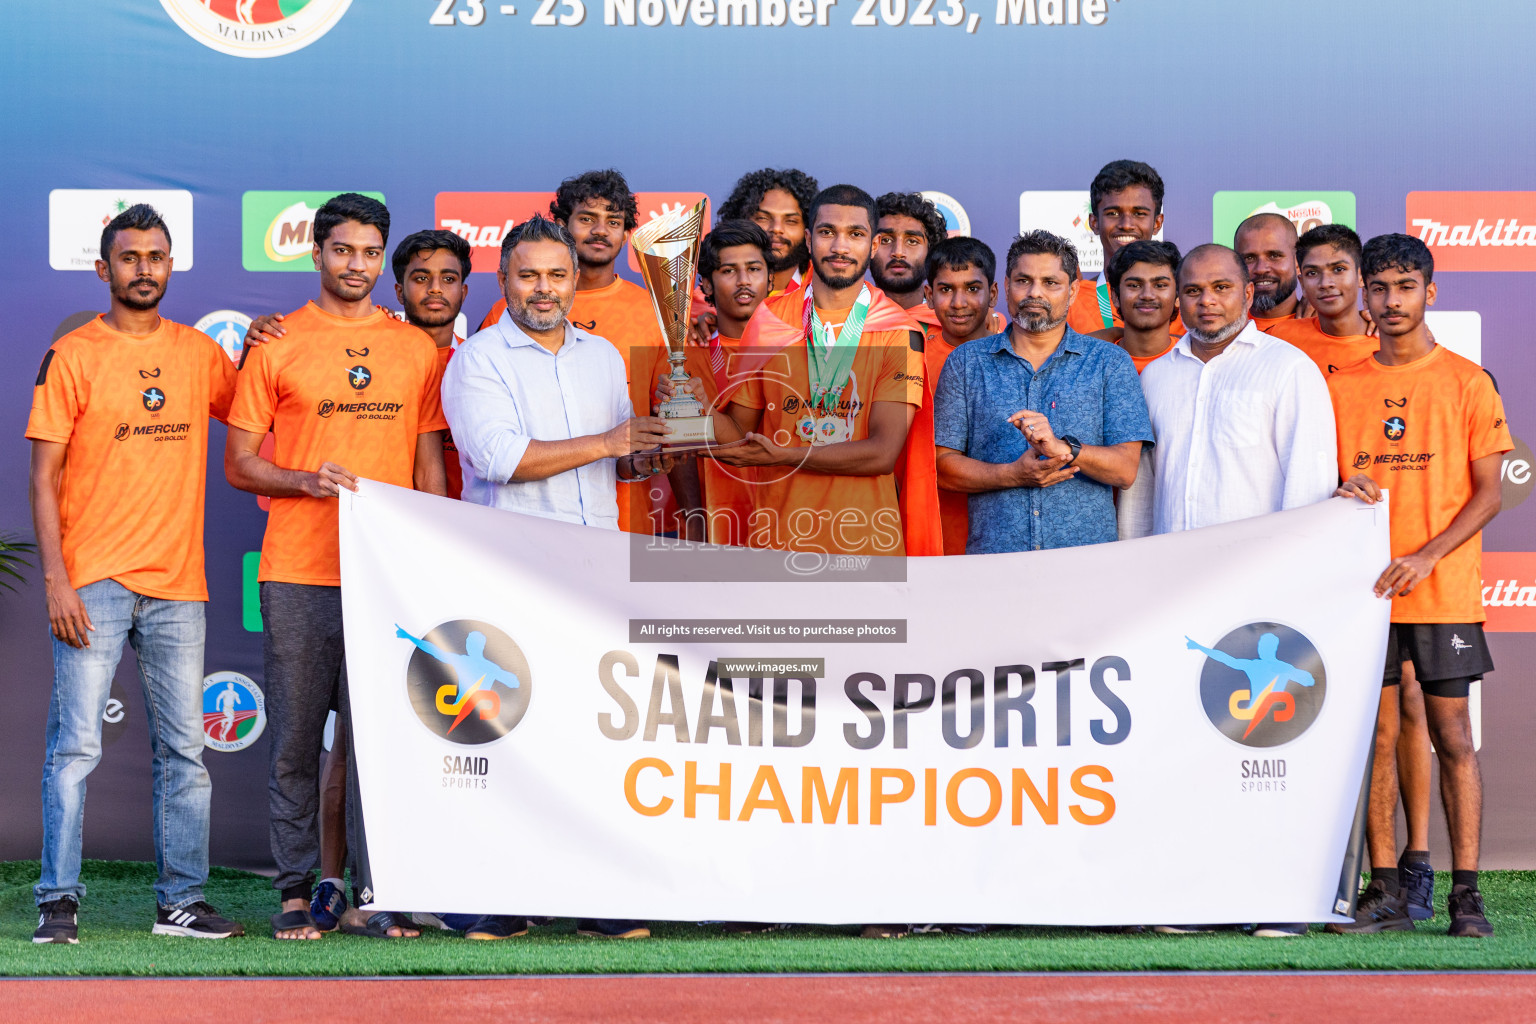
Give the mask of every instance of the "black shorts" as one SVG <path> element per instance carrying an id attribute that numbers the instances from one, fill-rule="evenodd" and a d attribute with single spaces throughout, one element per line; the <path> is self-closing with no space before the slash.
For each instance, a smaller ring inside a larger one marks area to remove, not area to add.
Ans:
<path id="1" fill-rule="evenodd" d="M 1442 624 L 1419 624 L 1391 623 L 1389 631 L 1383 687 L 1401 683 L 1401 664 L 1406 661 L 1414 664 L 1416 677 L 1424 693 L 1441 697 L 1468 697 L 1471 682 L 1494 669 L 1482 623 Z"/>

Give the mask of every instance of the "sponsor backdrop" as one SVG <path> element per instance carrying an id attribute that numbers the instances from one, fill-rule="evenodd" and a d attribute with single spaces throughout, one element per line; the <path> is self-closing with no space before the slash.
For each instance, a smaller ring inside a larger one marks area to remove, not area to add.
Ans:
<path id="1" fill-rule="evenodd" d="M 830 583 L 818 576 L 776 585 L 784 611 L 764 604 L 760 582 L 630 582 L 624 536 L 455 502 L 370 481 L 340 502 L 341 559 L 368 863 L 377 904 L 471 912 L 846 923 L 879 919 L 1109 925 L 1150 921 L 1333 920 L 1350 909 L 1357 874 L 1343 868 L 1372 737 L 1378 693 L 1370 677 L 1385 655 L 1389 607 L 1368 592 L 1388 549 L 1387 514 L 1344 499 L 1202 531 L 1067 551 L 909 560 L 906 582 Z M 486 872 L 471 890 L 439 867 L 470 850 L 515 850 L 517 871 Z M 1285 865 L 1252 885 L 1255 863 Z M 751 560 L 784 565 L 784 554 L 759 552 Z M 803 617 L 834 603 L 838 619 Z"/>
<path id="2" fill-rule="evenodd" d="M 401 0 L 388 4 L 325 0 L 105 0 L 90 5 L 34 4 L 0 39 L 0 183 L 8 200 L 10 302 L 1 304 L 0 451 L 0 531 L 29 536 L 24 428 L 36 366 L 51 340 L 105 307 L 105 289 L 90 270 L 102 223 L 131 202 L 154 201 L 171 223 L 176 269 L 162 311 L 208 332 L 235 357 L 249 316 L 299 307 L 317 288 L 306 258 L 312 209 L 334 190 L 361 190 L 385 197 L 395 217 L 394 238 L 434 223 L 471 236 L 481 268 L 506 229 L 566 175 L 609 165 L 625 171 L 647 215 L 705 194 L 717 205 L 744 170 L 795 164 L 827 182 L 931 192 L 952 226 L 1002 248 L 1022 225 L 1049 227 L 1085 242 L 1087 184 L 1104 161 L 1131 156 L 1158 166 L 1168 184 L 1164 236 L 1184 247 L 1228 235 L 1232 222 L 1257 209 L 1424 235 L 1442 262 L 1436 335 L 1496 374 L 1517 437 L 1536 438 L 1536 371 L 1526 333 L 1536 238 L 1536 126 L 1519 96 L 1536 7 L 1501 2 L 1470 12 L 1440 2 L 1236 4 L 1208 0 L 638 0 Z M 222 427 L 210 444 L 208 713 L 215 861 L 257 867 L 267 861 L 260 623 L 253 580 L 265 512 L 221 477 Z M 1536 835 L 1523 758 L 1536 718 L 1527 690 L 1536 658 L 1536 518 L 1529 447 L 1524 442 L 1506 464 L 1506 511 L 1488 532 L 1485 586 L 1498 665 L 1482 693 L 1490 866 L 1536 866 Z M 36 856 L 40 840 L 36 782 L 52 670 L 36 573 L 19 594 L 1 596 L 0 857 Z M 85 850 L 92 856 L 146 857 L 150 851 L 149 762 L 142 696 L 129 653 L 109 717 L 103 765 L 92 779 Z M 494 299 L 494 275 L 475 273 L 465 314 L 476 323 Z M 394 302 L 387 275 L 375 296 Z M 1471 92 L 1460 70 L 1480 69 Z"/>

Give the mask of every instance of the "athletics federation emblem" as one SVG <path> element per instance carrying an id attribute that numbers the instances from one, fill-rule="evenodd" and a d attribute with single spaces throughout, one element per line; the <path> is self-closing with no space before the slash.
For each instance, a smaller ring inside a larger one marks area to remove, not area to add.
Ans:
<path id="1" fill-rule="evenodd" d="M 408 642 L 415 648 L 406 667 L 407 694 L 418 717 L 433 733 L 454 743 L 476 745 L 502 739 L 523 719 L 531 696 L 531 677 L 527 661 L 517 644 L 505 632 L 485 622 L 453 619 L 417 636 L 397 624 L 394 637 Z"/>
<path id="2" fill-rule="evenodd" d="M 1251 623 L 1227 633 L 1214 647 L 1207 647 L 1186 636 L 1186 648 L 1206 655 L 1199 679 L 1201 702 L 1209 721 L 1226 737 L 1247 747 L 1272 747 L 1293 741 L 1309 728 L 1322 709 L 1326 692 L 1326 673 L 1320 654 L 1308 638 L 1290 627 L 1274 623 Z"/>
<path id="3" fill-rule="evenodd" d="M 1464 650 L 1473 649 L 1471 645 L 1460 638 L 1459 634 L 1453 633 L 1450 644 L 1455 654 L 1459 655 Z"/>
<path id="4" fill-rule="evenodd" d="M 234 672 L 217 672 L 206 677 L 203 686 L 203 724 L 206 747 L 222 752 L 232 752 L 244 749 L 254 743 L 264 731 L 266 720 L 264 696 L 259 687 L 245 675 Z"/>
<path id="5" fill-rule="evenodd" d="M 161 0 L 161 5 L 176 24 L 197 42 L 228 55 L 250 58 L 274 57 L 290 53 L 309 45 L 330 30 L 348 9 L 352 0 Z"/>

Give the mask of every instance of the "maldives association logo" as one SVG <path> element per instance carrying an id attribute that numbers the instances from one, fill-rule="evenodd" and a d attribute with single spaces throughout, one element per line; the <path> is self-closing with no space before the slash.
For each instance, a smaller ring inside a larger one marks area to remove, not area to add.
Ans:
<path id="1" fill-rule="evenodd" d="M 227 55 L 251 58 L 281 56 L 308 46 L 331 29 L 350 6 L 351 0 L 160 0 L 163 8 L 180 28 L 202 44 Z"/>
<path id="2" fill-rule="evenodd" d="M 417 717 L 435 734 L 457 744 L 476 745 L 500 740 L 515 728 L 526 712 L 531 694 L 531 677 L 526 658 L 516 643 L 503 631 L 487 623 L 471 620 L 450 620 L 417 636 L 397 623 L 394 637 L 414 646 L 406 670 L 407 694 Z"/>
<path id="3" fill-rule="evenodd" d="M 256 741 L 264 730 L 266 722 L 264 695 L 258 686 L 245 675 L 228 671 L 213 673 L 205 678 L 203 686 L 203 711 L 205 746 L 221 752 L 232 752 L 244 749 Z"/>
<path id="4" fill-rule="evenodd" d="M 1271 747 L 1288 743 L 1303 734 L 1318 717 L 1326 696 L 1326 673 L 1322 658 L 1314 644 L 1297 630 L 1277 623 L 1260 622 L 1244 625 L 1227 633 L 1212 648 L 1186 636 L 1186 648 L 1206 655 L 1199 681 L 1201 703 L 1209 720 L 1226 737 L 1247 747 Z"/>

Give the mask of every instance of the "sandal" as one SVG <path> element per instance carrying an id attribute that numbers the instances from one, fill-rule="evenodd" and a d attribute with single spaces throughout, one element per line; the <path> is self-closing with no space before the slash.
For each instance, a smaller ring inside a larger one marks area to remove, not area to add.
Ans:
<path id="1" fill-rule="evenodd" d="M 295 930 L 307 928 L 320 932 L 315 920 L 308 909 L 298 909 L 275 914 L 270 918 L 274 939 L 278 939 L 278 932 Z M 278 941 L 305 941 L 301 939 L 281 939 Z"/>
<path id="2" fill-rule="evenodd" d="M 343 921 L 339 927 L 343 933 L 383 939 L 402 939 L 416 937 L 407 935 L 392 936 L 388 934 L 389 928 L 410 929 L 415 930 L 416 926 L 402 914 L 389 911 L 379 911 L 369 916 L 363 925 L 349 924 Z"/>

